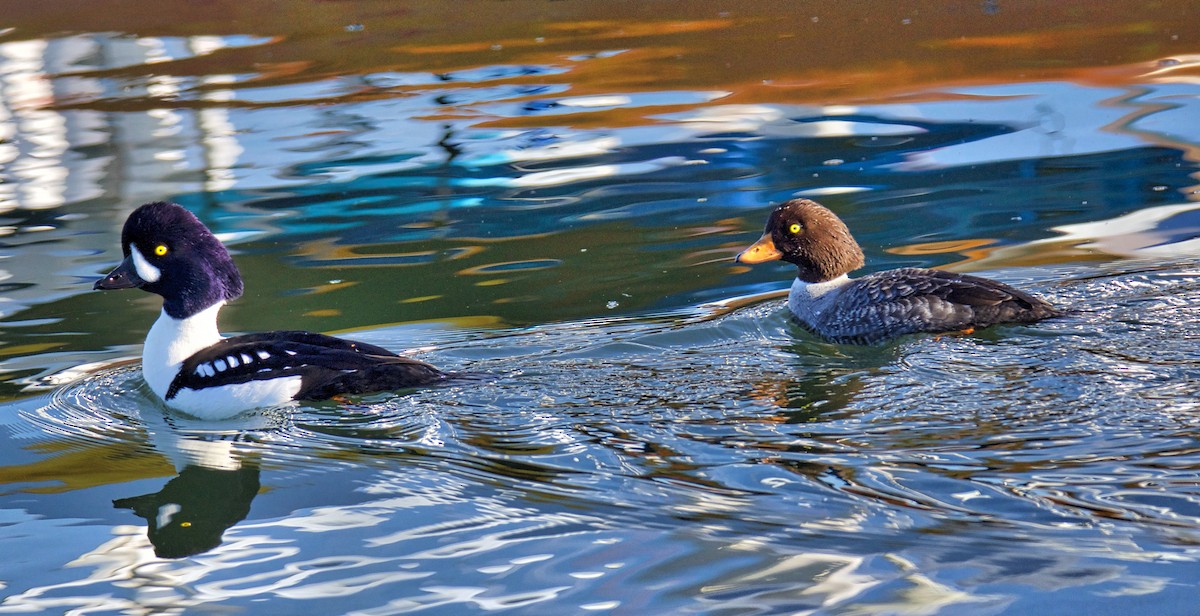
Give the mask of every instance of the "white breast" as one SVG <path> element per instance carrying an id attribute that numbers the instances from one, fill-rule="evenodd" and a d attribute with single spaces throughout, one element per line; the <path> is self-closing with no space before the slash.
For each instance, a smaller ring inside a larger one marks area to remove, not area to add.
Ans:
<path id="1" fill-rule="evenodd" d="M 789 309 L 797 318 L 813 327 L 818 327 L 821 320 L 836 301 L 838 295 L 837 291 L 851 282 L 847 275 L 843 275 L 835 279 L 819 283 L 807 283 L 798 278 L 794 281 L 789 293 L 788 302 Z"/>
<path id="2" fill-rule="evenodd" d="M 218 342 L 222 338 L 217 328 L 216 317 L 223 303 L 219 303 L 186 319 L 175 319 L 163 311 L 148 333 L 143 350 L 143 375 L 150 387 L 160 398 L 164 398 L 171 383 L 185 359 L 198 351 Z"/>
<path id="3" fill-rule="evenodd" d="M 171 400 L 166 400 L 167 391 L 186 358 L 222 340 L 215 321 L 223 302 L 185 319 L 176 319 L 163 312 L 148 333 L 143 351 L 143 376 L 157 396 L 171 407 L 201 419 L 218 419 L 227 418 L 251 408 L 283 404 L 292 400 L 301 387 L 300 376 L 264 380 L 192 390 L 182 388 Z"/>

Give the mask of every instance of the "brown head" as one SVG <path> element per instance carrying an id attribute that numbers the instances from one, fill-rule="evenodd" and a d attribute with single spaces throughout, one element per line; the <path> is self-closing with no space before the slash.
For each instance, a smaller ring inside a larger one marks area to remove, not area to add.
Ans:
<path id="1" fill-rule="evenodd" d="M 737 262 L 751 264 L 774 260 L 782 260 L 797 265 L 799 280 L 812 283 L 828 281 L 862 267 L 864 263 L 863 253 L 845 225 L 832 211 L 811 200 L 794 199 L 777 206 L 769 216 L 763 237 L 736 257 Z"/>

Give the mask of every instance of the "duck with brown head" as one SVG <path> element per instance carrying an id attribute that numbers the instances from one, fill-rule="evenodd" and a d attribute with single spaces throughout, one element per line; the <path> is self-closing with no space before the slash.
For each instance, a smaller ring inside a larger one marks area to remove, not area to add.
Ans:
<path id="1" fill-rule="evenodd" d="M 876 273 L 853 280 L 847 274 L 865 265 L 862 251 L 844 223 L 832 211 L 809 199 L 795 199 L 777 206 L 769 216 L 763 237 L 736 257 L 737 262 L 752 264 L 780 259 L 797 266 L 797 276 L 789 294 L 788 308 L 801 324 L 814 333 L 833 342 L 871 344 L 909 333 L 967 331 L 1000 323 L 1029 323 L 1063 314 L 1043 300 L 1005 284 L 981 277 L 923 268 L 904 268 Z"/>

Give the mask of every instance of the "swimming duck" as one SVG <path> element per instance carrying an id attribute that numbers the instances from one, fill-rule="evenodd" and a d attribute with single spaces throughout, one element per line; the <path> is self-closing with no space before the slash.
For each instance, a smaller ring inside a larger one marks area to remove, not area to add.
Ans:
<path id="1" fill-rule="evenodd" d="M 174 203 L 156 202 L 143 205 L 130 214 L 121 232 L 121 246 L 125 259 L 111 272 L 93 285 L 100 290 L 139 288 L 163 297 L 162 312 L 144 340 L 142 373 L 153 392 L 171 407 L 201 419 L 223 419 L 253 408 L 282 404 L 294 400 L 320 400 L 343 394 L 358 394 L 428 385 L 448 377 L 430 364 L 399 356 L 379 346 L 303 331 L 277 331 L 224 338 L 217 329 L 217 315 L 222 306 L 243 294 L 241 274 L 223 245 L 191 212 Z"/>
<path id="2" fill-rule="evenodd" d="M 1063 314 L 1043 300 L 999 282 L 975 276 L 921 268 L 903 268 L 876 273 L 850 280 L 848 273 L 864 266 L 864 255 L 844 223 L 832 211 L 809 199 L 794 199 L 777 206 L 769 216 L 763 237 L 736 257 L 736 261 L 750 265 L 778 259 L 796 265 L 799 270 L 788 297 L 788 308 L 803 326 L 823 338 L 840 343 L 871 344 L 915 332 L 969 332 L 992 324 L 1012 322 L 1029 323 Z"/>

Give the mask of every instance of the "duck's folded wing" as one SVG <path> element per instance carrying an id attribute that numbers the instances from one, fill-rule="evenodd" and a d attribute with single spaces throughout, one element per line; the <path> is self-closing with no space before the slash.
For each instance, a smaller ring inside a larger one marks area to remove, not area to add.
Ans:
<path id="1" fill-rule="evenodd" d="M 420 385 L 440 378 L 441 373 L 427 363 L 399 356 L 379 346 L 309 332 L 295 331 L 282 331 L 239 336 L 225 339 L 194 354 L 185 361 L 169 388 L 166 397 L 169 401 L 183 388 L 195 390 L 268 379 L 301 376 L 299 399 L 324 398 L 342 393 L 360 393 Z"/>
<path id="2" fill-rule="evenodd" d="M 1000 282 L 986 278 L 938 270 L 922 270 L 930 273 L 927 279 L 928 288 L 927 292 L 938 296 L 947 301 L 981 310 L 994 309 L 1000 311 L 1001 316 L 1018 320 L 1040 319 L 1059 314 L 1048 302 L 1021 290 Z"/>
<path id="3" fill-rule="evenodd" d="M 921 331 L 940 332 L 979 327 L 1002 322 L 1030 322 L 1056 315 L 1058 311 L 1042 300 L 1000 282 L 973 276 L 938 270 L 907 268 L 883 272 L 856 280 L 843 299 L 848 309 L 840 317 L 844 325 L 843 338 L 858 342 L 870 342 L 896 335 Z"/>

